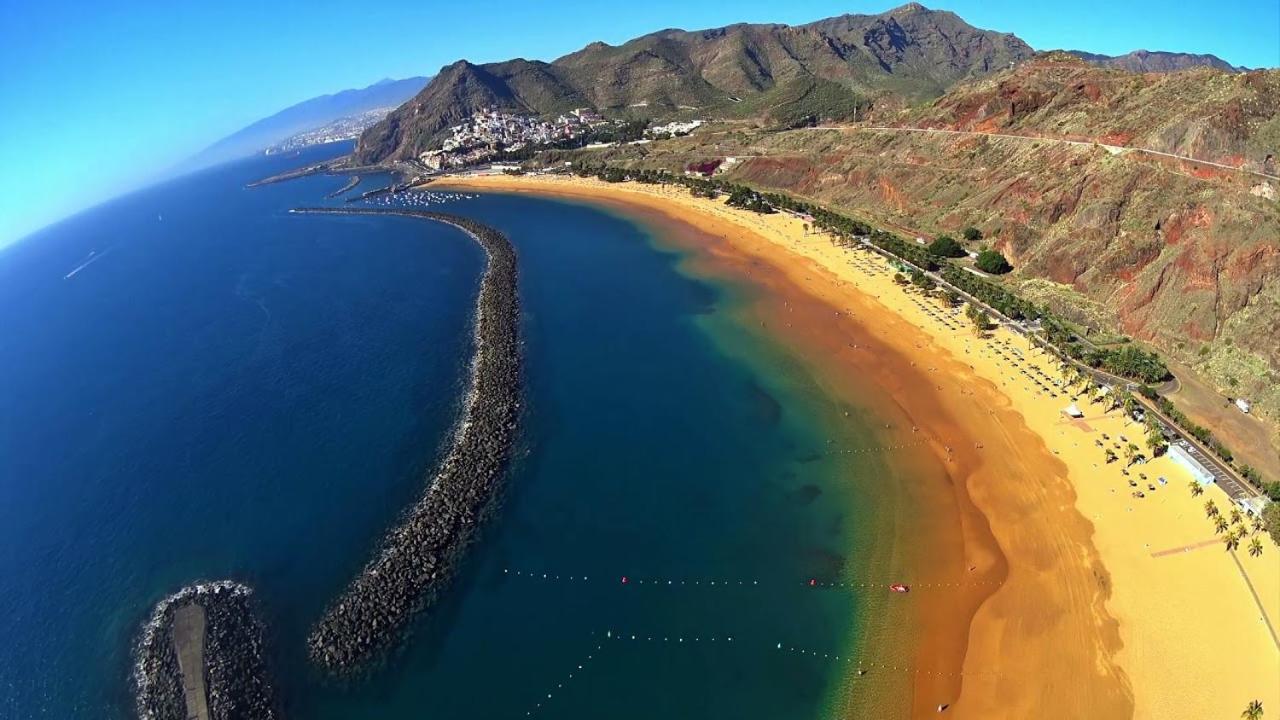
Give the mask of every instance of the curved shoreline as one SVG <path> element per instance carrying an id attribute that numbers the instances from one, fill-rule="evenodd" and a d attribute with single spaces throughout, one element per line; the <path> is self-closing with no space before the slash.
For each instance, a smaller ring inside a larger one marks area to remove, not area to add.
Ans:
<path id="1" fill-rule="evenodd" d="M 1115 621 L 1105 610 L 1110 584 L 1092 541 L 1092 526 L 1073 505 L 1074 493 L 1055 450 L 1023 422 L 1001 388 L 963 347 L 971 332 L 938 334 L 881 269 L 867 277 L 816 261 L 807 245 L 826 248 L 830 241 L 801 232 L 801 221 L 784 215 L 760 216 L 668 189 L 570 179 L 527 177 L 442 178 L 440 187 L 549 195 L 649 209 L 698 229 L 710 239 L 690 248 L 698 256 L 764 289 L 758 309 L 772 334 L 803 349 L 800 353 L 839 393 L 887 395 L 887 408 L 933 438 L 930 464 L 944 467 L 939 478 L 913 472 L 903 491 L 913 519 L 923 513 L 927 523 L 897 547 L 919 555 L 915 562 L 962 588 L 974 576 L 1000 581 L 999 588 L 977 588 L 948 597 L 911 594 L 920 644 L 909 651 L 915 667 L 905 701 L 909 716 L 933 716 L 941 703 L 949 705 L 949 714 L 973 717 L 1016 716 L 1052 701 L 1055 717 L 1124 717 L 1133 712 L 1130 684 L 1114 658 L 1120 647 Z M 836 703 L 853 703 L 856 715 L 884 712 L 861 688 L 865 680 L 851 676 Z M 899 630 L 870 627 L 869 643 L 889 647 L 904 640 Z M 1052 683 L 1050 676 L 1070 668 L 1079 681 L 1068 687 Z M 939 543 L 919 543 L 925 528 L 937 528 Z M 1009 483 L 1011 478 L 1036 478 L 1034 483 Z M 1010 632 L 1029 623 L 1037 629 Z"/>
<path id="2" fill-rule="evenodd" d="M 342 594 L 333 600 L 306 640 L 311 661 L 337 675 L 353 674 L 397 645 L 414 616 L 428 607 L 451 578 L 465 549 L 475 534 L 507 468 L 515 439 L 520 402 L 519 306 L 517 288 L 517 267 L 514 249 L 506 236 L 474 220 L 449 214 L 408 209 L 298 208 L 290 212 L 319 214 L 399 215 L 437 221 L 459 228 L 481 246 L 487 258 L 476 306 L 474 340 L 476 347 L 471 366 L 470 385 L 450 448 L 421 497 L 385 536 L 379 549 Z"/>

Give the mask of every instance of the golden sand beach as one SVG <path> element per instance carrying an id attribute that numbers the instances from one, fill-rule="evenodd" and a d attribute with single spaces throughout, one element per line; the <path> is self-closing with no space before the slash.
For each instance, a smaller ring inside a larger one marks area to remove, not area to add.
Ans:
<path id="1" fill-rule="evenodd" d="M 1226 552 L 1203 507 L 1211 499 L 1227 514 L 1230 500 L 1214 485 L 1198 498 L 1190 495 L 1188 474 L 1167 457 L 1126 468 L 1125 460 L 1105 462 L 1107 447 L 1123 458 L 1128 438 L 1142 445 L 1143 428 L 1065 384 L 1056 362 L 1004 327 L 977 338 L 963 313 L 921 293 L 896 286 L 889 261 L 868 251 L 839 249 L 796 217 L 783 214 L 760 215 L 689 195 L 685 189 L 562 177 L 489 176 L 449 179 L 447 185 L 494 191 L 532 192 L 627 204 L 664 214 L 711 237 L 702 251 L 742 270 L 779 296 L 808 298 L 809 315 L 771 324 L 770 329 L 818 350 L 838 392 L 840 379 L 854 376 L 882 387 L 932 441 L 929 445 L 955 484 L 956 545 L 945 550 L 969 564 L 968 571 L 1002 579 L 995 590 L 920 615 L 929 628 L 917 657 L 913 716 L 937 717 L 936 697 L 954 696 L 946 715 L 966 717 L 1045 717 L 1236 718 L 1250 700 L 1260 699 L 1268 712 L 1280 712 L 1280 645 L 1271 626 L 1280 622 L 1280 551 L 1265 536 L 1262 556 Z M 1075 400 L 1085 418 L 1071 421 L 1061 411 Z"/>

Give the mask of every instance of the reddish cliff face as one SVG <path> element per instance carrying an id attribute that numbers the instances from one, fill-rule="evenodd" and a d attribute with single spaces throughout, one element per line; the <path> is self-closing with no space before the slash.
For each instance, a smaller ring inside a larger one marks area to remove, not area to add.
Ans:
<path id="1" fill-rule="evenodd" d="M 1067 54 L 1055 53 L 1038 57 L 1008 71 L 977 82 L 957 86 L 928 108 L 881 118 L 921 126 L 1062 138 L 1144 148 L 1260 170 L 1280 138 L 1277 110 L 1280 106 L 1280 72 L 1262 71 L 1234 74 L 1204 67 L 1172 73 L 1137 73 L 1097 67 Z"/>
<path id="2" fill-rule="evenodd" d="M 1254 397 L 1264 412 L 1280 412 L 1280 271 L 1280 181 L 1245 172 L 1124 149 L 1141 147 L 1266 172 L 1268 156 L 1280 155 L 1280 70 L 1232 74 L 1206 69 L 1159 75 L 1098 68 L 1077 59 L 1049 56 L 955 88 L 925 108 L 884 111 L 863 126 L 747 134 L 739 128 L 646 147 L 643 160 L 618 150 L 615 160 L 679 168 L 678 157 L 716 147 L 718 153 L 741 156 L 730 177 L 804 196 L 893 227 L 927 235 L 977 226 L 1017 267 L 1009 282 L 1102 331 L 1118 329 L 1149 342 L 1207 375 L 1223 392 Z M 887 126 L 1008 134 L 1016 137 L 875 129 Z"/>

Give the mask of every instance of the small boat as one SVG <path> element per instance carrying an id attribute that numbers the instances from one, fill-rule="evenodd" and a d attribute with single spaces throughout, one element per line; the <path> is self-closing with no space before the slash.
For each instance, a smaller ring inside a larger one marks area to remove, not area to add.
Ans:
<path id="1" fill-rule="evenodd" d="M 908 593 L 910 590 L 909 586 L 901 583 L 895 583 L 889 586 L 890 590 L 896 593 Z"/>

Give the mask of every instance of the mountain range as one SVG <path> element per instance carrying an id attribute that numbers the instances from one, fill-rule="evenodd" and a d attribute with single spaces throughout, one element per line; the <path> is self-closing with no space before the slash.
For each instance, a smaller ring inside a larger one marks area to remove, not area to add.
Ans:
<path id="1" fill-rule="evenodd" d="M 1228 72 L 1245 72 L 1247 68 L 1234 66 L 1212 54 L 1198 54 L 1158 51 L 1137 50 L 1122 55 L 1112 56 L 1077 50 L 1066 51 L 1095 65 L 1117 68 L 1135 72 L 1174 72 L 1199 67 L 1207 67 Z"/>
<path id="2" fill-rule="evenodd" d="M 212 144 L 184 163 L 184 170 L 192 170 L 217 164 L 257 153 L 301 133 L 316 130 L 340 120 L 384 108 L 389 110 L 398 106 L 421 90 L 429 81 L 430 77 L 413 77 L 400 80 L 385 79 L 363 88 L 347 90 L 317 97 L 295 104 L 250 125 Z"/>
<path id="3" fill-rule="evenodd" d="M 439 141 L 449 126 L 485 107 L 521 113 L 548 114 L 586 106 L 607 112 L 652 117 L 683 112 L 727 116 L 762 113 L 801 98 L 822 98 L 817 114 L 827 120 L 848 117 L 870 98 L 892 96 L 914 102 L 935 98 L 960 79 L 981 76 L 1032 56 L 1035 50 L 1012 34 L 976 29 L 951 12 L 934 11 L 913 3 L 877 15 L 845 15 L 802 25 L 740 24 L 705 31 L 662 30 L 613 46 L 598 41 L 549 63 L 521 59 L 478 65 L 463 60 L 445 67 L 424 90 L 361 136 L 355 155 L 360 163 L 413 158 Z"/>
<path id="4" fill-rule="evenodd" d="M 674 171 L 735 156 L 729 177 L 817 201 L 908 233 L 931 235 L 977 226 L 1018 268 L 1006 281 L 1105 339 L 1119 330 L 1152 345 L 1214 387 L 1201 398 L 1246 395 L 1273 424 L 1280 413 L 1280 215 L 1280 70 L 1244 70 L 1210 55 L 1139 51 L 1117 56 L 1074 51 L 1037 52 L 1012 34 L 974 28 L 956 15 L 912 3 L 875 15 L 846 15 L 797 26 L 741 24 L 703 31 L 663 30 L 615 46 L 597 42 L 548 63 L 521 59 L 479 65 L 462 60 L 446 67 L 419 93 L 360 136 L 352 161 L 365 164 L 408 160 L 438 145 L 451 127 L 483 107 L 540 115 L 590 106 L 614 118 L 684 117 L 717 120 L 687 138 L 590 151 L 590 156 L 551 152 L 549 160 L 583 160 Z M 1249 461 L 1276 467 L 1275 453 Z"/>
<path id="5" fill-rule="evenodd" d="M 477 65 L 463 59 L 445 67 L 423 90 L 364 134 L 354 154 L 360 165 L 410 159 L 440 143 L 450 128 L 484 107 L 524 114 L 554 114 L 589 106 L 612 116 L 654 118 L 680 115 L 729 118 L 762 118 L 777 125 L 852 118 L 873 104 L 897 106 L 931 101 L 961 81 L 983 77 L 1035 56 L 1037 52 L 1015 35 L 975 28 L 955 14 L 910 3 L 880 14 L 839 16 L 801 25 L 740 24 L 700 31 L 662 30 L 613 46 L 599 41 L 550 62 L 520 59 Z M 1091 63 L 1141 72 L 1166 72 L 1204 65 L 1230 72 L 1241 70 L 1211 55 L 1139 51 L 1117 57 L 1072 51 Z"/>

